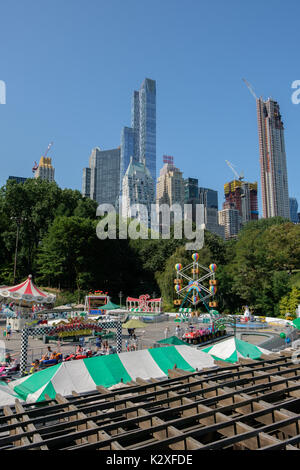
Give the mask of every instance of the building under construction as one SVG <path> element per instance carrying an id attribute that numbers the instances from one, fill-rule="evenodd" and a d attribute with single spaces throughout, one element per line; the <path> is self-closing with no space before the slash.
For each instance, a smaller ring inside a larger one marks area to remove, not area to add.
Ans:
<path id="1" fill-rule="evenodd" d="M 157 451 L 168 453 L 175 451 L 222 450 L 300 450 L 300 364 L 292 358 L 291 353 L 286 350 L 278 354 L 264 356 L 258 361 L 240 358 L 238 363 L 232 365 L 224 362 L 216 362 L 217 367 L 191 373 L 174 368 L 168 371 L 168 378 L 163 380 L 152 379 L 148 380 L 138 379 L 127 384 L 121 384 L 110 390 L 100 386 L 93 392 L 79 395 L 74 392 L 72 396 L 64 397 L 57 394 L 54 400 L 46 396 L 46 401 L 38 404 L 22 404 L 16 400 L 15 406 L 0 408 L 0 450 L 15 450 L 37 449 L 42 450 L 125 450 L 134 452 Z"/>
<path id="2" fill-rule="evenodd" d="M 252 220 L 258 220 L 258 212 L 257 189 L 257 183 L 252 183 L 244 181 L 238 180 L 234 180 L 224 185 L 225 205 L 233 204 L 235 208 L 239 211 L 241 218 L 242 225 Z"/>

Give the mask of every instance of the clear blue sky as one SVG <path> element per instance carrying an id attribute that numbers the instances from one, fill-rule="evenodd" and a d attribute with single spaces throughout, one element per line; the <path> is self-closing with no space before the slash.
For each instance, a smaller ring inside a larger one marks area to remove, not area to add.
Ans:
<path id="1" fill-rule="evenodd" d="M 157 81 L 157 167 L 161 168 L 162 154 L 173 155 L 177 166 L 188 176 L 199 178 L 199 184 L 219 190 L 219 208 L 223 200 L 223 183 L 234 176 L 224 161 L 229 160 L 251 181 L 260 181 L 258 141 L 255 101 L 242 81 L 243 76 L 252 84 L 258 96 L 272 97 L 279 102 L 286 129 L 285 134 L 290 196 L 296 196 L 300 205 L 299 176 L 300 172 L 299 141 L 300 105 L 291 104 L 292 82 L 300 78 L 299 57 L 300 31 L 300 4 L 298 0 L 269 0 L 246 2 L 239 0 L 151 0 L 52 0 L 48 2 L 37 0 L 12 0 L 1 3 L 0 50 L 0 79 L 7 83 L 7 105 L 0 105 L 0 142 L 1 172 L 0 185 L 4 184 L 9 175 L 31 177 L 34 159 L 38 161 L 50 141 L 55 141 L 50 153 L 56 172 L 55 179 L 60 186 L 81 190 L 82 168 L 88 165 L 88 159 L 93 146 L 107 149 L 119 146 L 121 128 L 131 123 L 131 97 L 134 89 L 138 89 L 146 76 Z"/>

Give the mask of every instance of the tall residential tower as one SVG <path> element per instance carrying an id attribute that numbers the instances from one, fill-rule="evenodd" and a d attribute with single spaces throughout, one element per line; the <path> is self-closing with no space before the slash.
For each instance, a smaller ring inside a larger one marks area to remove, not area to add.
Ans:
<path id="1" fill-rule="evenodd" d="M 256 99 L 257 109 L 260 159 L 261 177 L 262 205 L 263 215 L 264 218 L 279 216 L 290 218 L 287 170 L 284 135 L 284 127 L 280 112 L 279 104 L 270 97 L 266 102 L 261 98 Z"/>

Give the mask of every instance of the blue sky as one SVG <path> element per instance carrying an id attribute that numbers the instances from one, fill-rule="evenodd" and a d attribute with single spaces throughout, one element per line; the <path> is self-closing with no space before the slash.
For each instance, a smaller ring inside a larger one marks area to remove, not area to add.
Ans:
<path id="1" fill-rule="evenodd" d="M 0 105 L 0 150 L 1 162 L 0 185 L 4 184 L 9 175 L 31 177 L 33 164 L 45 151 L 50 141 L 55 142 L 50 152 L 56 171 L 55 179 L 60 186 L 81 190 L 82 168 L 88 165 L 88 159 L 93 146 L 107 149 L 119 146 L 121 127 L 130 124 L 132 91 L 139 88 L 145 76 L 157 81 L 157 168 L 162 167 L 162 154 L 173 155 L 177 166 L 183 171 L 185 177 L 198 177 L 199 185 L 219 190 L 219 208 L 223 200 L 223 184 L 234 176 L 224 161 L 228 160 L 251 181 L 260 181 L 258 141 L 255 101 L 242 81 L 243 76 L 252 84 L 258 96 L 272 97 L 279 102 L 286 130 L 285 134 L 290 196 L 297 197 L 300 206 L 299 175 L 300 171 L 299 140 L 300 106 L 291 103 L 292 81 L 300 80 L 299 59 L 300 30 L 299 25 L 300 3 L 296 0 L 270 0 L 246 2 L 242 0 L 159 0 L 52 0 L 48 2 L 35 0 L 12 0 L 0 4 L 0 79 L 5 81 L 7 88 L 7 105 Z"/>

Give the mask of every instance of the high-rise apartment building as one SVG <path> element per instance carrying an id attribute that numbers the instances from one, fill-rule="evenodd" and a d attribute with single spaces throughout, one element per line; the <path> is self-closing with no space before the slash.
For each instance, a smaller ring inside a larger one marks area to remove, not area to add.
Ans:
<path id="1" fill-rule="evenodd" d="M 121 134 L 121 157 L 120 188 L 122 188 L 122 181 L 130 161 L 130 157 L 133 157 L 133 161 L 144 163 L 149 170 L 155 184 L 156 181 L 156 81 L 146 78 L 143 82 L 139 91 L 134 91 L 132 100 L 131 119 L 131 127 L 124 127 Z"/>
<path id="2" fill-rule="evenodd" d="M 270 98 L 266 101 L 261 98 L 256 100 L 257 106 L 258 127 L 260 159 L 262 200 L 263 217 L 266 218 L 277 216 L 281 216 L 286 218 L 290 217 L 289 205 L 288 184 L 284 135 L 284 126 L 281 117 L 279 105 L 277 102 Z"/>
<path id="3" fill-rule="evenodd" d="M 55 171 L 54 167 L 52 165 L 52 161 L 51 157 L 46 157 L 42 156 L 39 163 L 38 167 L 34 174 L 34 178 L 41 178 L 42 180 L 46 180 L 50 182 L 54 181 L 54 177 Z"/>
<path id="4" fill-rule="evenodd" d="M 181 221 L 183 216 L 184 196 L 184 181 L 182 173 L 179 169 L 174 166 L 174 161 L 173 157 L 164 155 L 163 159 L 164 165 L 160 171 L 160 175 L 157 181 L 156 192 L 157 218 L 160 232 L 162 233 L 169 230 L 170 226 L 174 224 L 174 213 L 170 212 L 170 219 L 163 221 L 163 205 L 167 205 L 169 209 L 175 204 L 181 207 L 182 214 Z"/>
<path id="5" fill-rule="evenodd" d="M 227 183 L 224 186 L 225 202 L 228 203 L 233 204 L 235 208 L 239 211 L 241 217 L 242 225 L 252 220 L 258 220 L 258 212 L 257 189 L 257 183 L 252 183 L 239 180 L 234 180 Z"/>
<path id="6" fill-rule="evenodd" d="M 151 219 L 152 209 L 151 205 L 155 203 L 155 195 L 154 182 L 149 170 L 144 163 L 135 161 L 132 157 L 123 179 L 122 187 L 121 212 L 123 218 L 135 218 L 141 222 L 146 227 L 150 227 L 151 223 Z M 139 205 L 140 209 L 137 216 L 135 205 Z M 147 209 L 144 213 L 143 209 Z"/>
<path id="7" fill-rule="evenodd" d="M 184 199 L 184 181 L 182 172 L 174 166 L 173 157 L 168 157 L 164 156 L 164 166 L 160 171 L 160 175 L 157 181 L 156 192 L 156 203 L 160 205 L 161 204 L 167 204 L 170 206 L 174 204 L 179 204 L 183 209 Z"/>
<path id="8" fill-rule="evenodd" d="M 107 203 L 117 207 L 118 199 L 120 188 L 120 148 L 102 151 L 98 146 L 92 150 L 89 161 L 89 168 L 83 169 L 82 186 L 82 194 L 94 200 L 99 204 Z"/>
<path id="9" fill-rule="evenodd" d="M 290 210 L 290 218 L 292 222 L 297 224 L 298 222 L 298 203 L 296 198 L 289 198 Z"/>
<path id="10" fill-rule="evenodd" d="M 227 240 L 234 238 L 236 238 L 241 228 L 241 217 L 238 209 L 236 209 L 233 203 L 226 202 L 223 204 L 223 208 L 218 214 L 218 220 L 220 225 L 224 226 L 225 238 Z"/>

